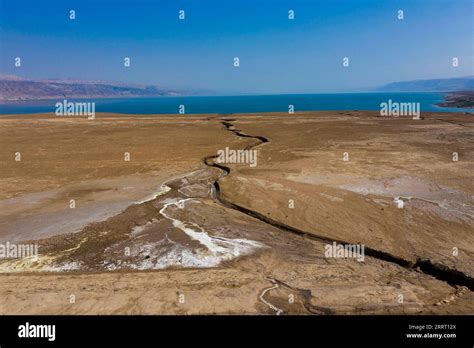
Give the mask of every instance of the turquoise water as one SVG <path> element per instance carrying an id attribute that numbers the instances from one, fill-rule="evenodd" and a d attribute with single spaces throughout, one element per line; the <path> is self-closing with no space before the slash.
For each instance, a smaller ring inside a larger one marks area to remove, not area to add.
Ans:
<path id="1" fill-rule="evenodd" d="M 266 112 L 288 112 L 288 105 L 294 105 L 295 111 L 327 110 L 380 110 L 380 104 L 390 99 L 394 102 L 419 102 L 421 111 L 451 111 L 456 112 L 473 111 L 468 109 L 450 108 L 442 108 L 434 105 L 443 100 L 443 93 L 341 93 L 339 94 L 297 94 L 275 95 L 239 96 L 207 96 L 173 97 L 135 98 L 109 99 L 82 99 L 81 102 L 96 102 L 95 111 L 130 114 L 178 114 L 180 105 L 185 105 L 185 114 L 218 113 L 222 114 Z M 64 100 L 51 100 L 20 102 L 0 104 L 0 114 L 5 114 L 55 112 L 55 102 Z M 66 99 L 70 101 L 78 101 L 79 99 Z"/>

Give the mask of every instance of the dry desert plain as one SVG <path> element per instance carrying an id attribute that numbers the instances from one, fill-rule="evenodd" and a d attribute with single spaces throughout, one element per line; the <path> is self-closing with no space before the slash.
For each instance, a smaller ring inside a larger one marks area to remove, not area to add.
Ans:
<path id="1" fill-rule="evenodd" d="M 55 116 L 51 114 L 1 116 L 0 121 L 0 243 L 39 244 L 39 257 L 0 260 L 0 314 L 447 314 L 474 314 L 474 237 L 474 116 L 457 113 L 423 113 L 424 120 L 384 117 L 369 111 L 300 112 L 293 115 L 273 113 L 241 115 L 136 115 L 98 114 L 95 120 Z M 224 148 L 257 150 L 258 165 L 216 163 L 216 153 Z M 325 257 L 325 246 L 333 243 L 365 246 L 364 259 Z M 403 208 L 398 208 L 394 200 L 402 201 Z M 14 161 L 17 153 L 21 153 L 21 161 Z"/>

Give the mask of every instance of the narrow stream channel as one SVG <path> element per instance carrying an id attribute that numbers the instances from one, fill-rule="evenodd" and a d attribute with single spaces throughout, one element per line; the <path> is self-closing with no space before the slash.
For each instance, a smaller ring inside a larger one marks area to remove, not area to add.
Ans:
<path id="1" fill-rule="evenodd" d="M 446 266 L 432 263 L 430 260 L 417 259 L 416 263 L 391 254 L 365 246 L 365 255 L 387 262 L 394 263 L 407 269 L 420 271 L 439 280 L 443 281 L 453 286 L 465 286 L 474 292 L 474 279 L 463 272 L 451 269 Z M 230 174 L 230 168 L 221 164 L 215 163 L 217 155 L 204 157 L 203 162 L 208 166 L 218 168 L 224 172 L 213 182 L 213 199 L 228 208 L 236 210 L 266 223 L 283 231 L 299 235 L 303 237 L 331 244 L 335 242 L 339 244 L 352 244 L 342 240 L 336 240 L 304 231 L 272 219 L 262 214 L 223 199 L 220 194 L 220 188 L 218 180 Z M 221 119 L 221 123 L 227 131 L 234 133 L 238 137 L 258 139 L 257 143 L 245 147 L 245 151 L 251 149 L 271 141 L 267 137 L 261 136 L 248 135 L 237 129 L 232 123 L 236 119 Z"/>

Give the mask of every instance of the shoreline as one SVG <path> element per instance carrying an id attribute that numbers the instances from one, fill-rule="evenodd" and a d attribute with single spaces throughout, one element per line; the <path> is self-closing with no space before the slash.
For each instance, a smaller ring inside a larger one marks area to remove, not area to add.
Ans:
<path id="1" fill-rule="evenodd" d="M 474 109 L 474 91 L 457 91 L 455 92 L 447 92 L 443 95 L 445 96 L 444 101 L 436 104 L 441 107 L 451 107 L 467 109 Z"/>
<path id="2" fill-rule="evenodd" d="M 56 102 L 65 100 L 83 102 L 94 102 L 96 110 L 114 113 L 152 115 L 159 115 L 172 114 L 177 115 L 224 114 L 238 114 L 284 112 L 289 114 L 289 105 L 293 105 L 295 112 L 344 111 L 380 111 L 380 104 L 391 99 L 398 102 L 420 103 L 422 112 L 464 112 L 459 108 L 442 107 L 438 105 L 446 94 L 445 92 L 355 92 L 351 93 L 284 94 L 241 95 L 227 96 L 216 95 L 212 96 L 175 96 L 116 98 L 80 98 L 66 97 L 37 100 L 0 102 L 0 112 L 4 115 L 54 112 Z M 341 111 L 337 105 L 345 105 Z M 181 104 L 186 109 L 180 110 Z"/>

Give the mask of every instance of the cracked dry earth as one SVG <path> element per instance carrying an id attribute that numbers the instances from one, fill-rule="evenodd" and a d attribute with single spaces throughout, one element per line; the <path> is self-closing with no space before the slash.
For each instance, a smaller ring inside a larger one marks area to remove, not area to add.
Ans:
<path id="1" fill-rule="evenodd" d="M 378 118 L 371 112 L 317 112 L 289 116 L 280 114 L 224 116 L 208 115 L 185 118 L 104 115 L 98 118 L 93 132 L 113 134 L 116 148 L 122 139 L 138 128 L 143 141 L 138 145 L 144 153 L 155 146 L 154 128 L 158 126 L 169 145 L 165 158 L 156 159 L 156 168 L 145 161 L 126 176 L 99 173 L 68 189 L 63 183 L 61 194 L 48 200 L 47 218 L 65 216 L 66 212 L 56 208 L 63 197 L 77 197 L 77 186 L 94 180 L 93 188 L 80 191 L 90 209 L 119 202 L 112 192 L 128 196 L 124 189 L 138 176 L 143 179 L 142 191 L 150 190 L 143 198 L 134 197 L 95 222 L 83 221 L 83 225 L 75 232 L 66 224 L 53 231 L 47 228 L 37 235 L 26 222 L 36 215 L 22 211 L 22 223 L 17 218 L 21 198 L 31 193 L 31 188 L 26 187 L 0 202 L 16 200 L 15 209 L 2 216 L 4 224 L 17 226 L 23 240 L 40 244 L 40 256 L 36 259 L 12 259 L 0 261 L 0 312 L 4 314 L 414 314 L 422 313 L 474 314 L 474 297 L 472 291 L 473 221 L 472 178 L 473 122 L 470 116 L 432 113 L 422 121 Z M 236 149 L 258 149 L 258 167 L 215 163 L 215 152 L 227 146 Z M 345 243 L 362 243 L 367 247 L 364 260 L 324 257 L 325 245 L 334 241 Z M 71 125 L 51 120 L 48 115 L 31 121 L 13 117 L 5 122 L 3 130 L 17 121 L 39 123 L 49 133 L 58 134 Z M 167 173 L 151 171 L 174 160 L 180 163 Z M 80 123 L 78 137 L 92 131 L 91 123 Z M 453 151 L 459 152 L 461 160 L 454 164 L 450 156 Z M 396 196 L 405 202 L 401 210 L 392 202 Z M 4 232 L 3 241 L 11 239 L 12 231 Z M 349 152 L 350 161 L 342 161 L 343 152 Z M 86 160 L 83 168 L 97 164 Z M 159 178 L 151 190 L 148 182 Z M 197 128 L 202 127 L 202 137 L 196 136 Z M 294 201 L 294 209 L 287 207 L 290 199 Z M 10 182 L 12 177 L 2 177 L 3 182 Z M 459 251 L 456 257 L 451 253 L 454 247 Z"/>

